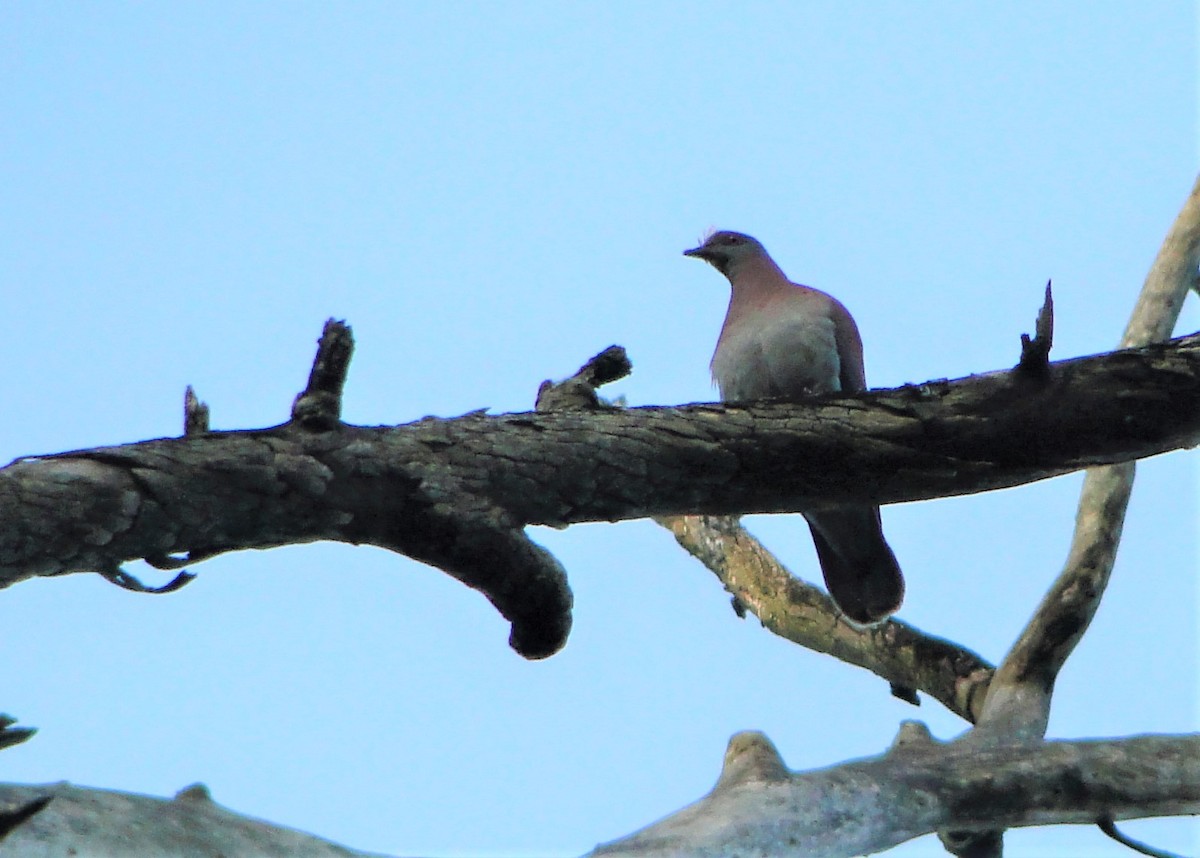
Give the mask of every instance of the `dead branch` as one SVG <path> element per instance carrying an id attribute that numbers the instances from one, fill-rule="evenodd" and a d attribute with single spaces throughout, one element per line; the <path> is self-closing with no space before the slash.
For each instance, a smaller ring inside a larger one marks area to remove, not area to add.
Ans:
<path id="1" fill-rule="evenodd" d="M 1021 732 L 1034 739 L 1043 736 L 1049 718 L 1051 696 L 1057 675 L 1089 626 L 1106 589 L 1115 559 L 1135 473 L 1133 461 L 1089 470 L 1082 489 L 1072 542 L 1066 564 L 994 677 L 981 725 L 989 730 L 996 723 L 1008 739 Z M 1120 344 L 1129 349 L 1160 342 L 1170 337 L 1200 261 L 1200 179 L 1197 179 L 1150 269 Z"/>
<path id="2" fill-rule="evenodd" d="M 871 671 L 891 684 L 894 694 L 912 702 L 916 691 L 923 691 L 972 724 L 981 711 L 994 668 L 974 652 L 956 644 L 925 633 L 895 618 L 868 629 L 847 622 L 827 595 L 817 587 L 795 577 L 733 517 L 677 516 L 655 519 L 672 532 L 683 547 L 713 572 L 732 595 L 762 622 L 766 629 L 799 645 Z"/>
<path id="3" fill-rule="evenodd" d="M 89 571 L 133 581 L 120 565 L 136 557 L 174 568 L 228 551 L 327 540 L 382 546 L 442 569 L 487 596 L 513 625 L 510 643 L 526 657 L 545 657 L 561 647 L 569 630 L 571 595 L 558 562 L 523 534 L 523 525 L 605 521 L 686 513 L 714 515 L 798 511 L 851 501 L 893 502 L 954 495 L 1017 485 L 1101 463 L 1153 455 L 1200 441 L 1200 334 L 1166 344 L 1050 364 L 1044 381 L 1004 372 L 850 396 L 824 396 L 811 403 L 577 410 L 424 420 L 396 427 L 358 427 L 336 422 L 340 385 L 326 381 L 299 398 L 294 421 L 270 429 L 200 434 L 19 460 L 0 470 L 0 587 L 34 576 Z M 328 365 L 327 348 L 349 353 L 347 342 L 327 331 L 316 365 Z"/>
<path id="4" fill-rule="evenodd" d="M 60 783 L 40 786 L 0 785 L 0 827 L 7 825 L 0 851 L 9 856 L 39 855 L 142 856 L 237 856 L 241 858 L 268 858 L 285 855 L 295 858 L 380 858 L 384 856 L 355 851 L 314 836 L 231 812 L 213 801 L 204 785 L 197 784 L 181 791 L 171 800 Z"/>
<path id="5" fill-rule="evenodd" d="M 969 741 L 980 743 L 1041 740 L 1048 726 L 1054 684 L 1059 672 L 1091 623 L 1109 582 L 1118 547 L 1135 474 L 1135 464 L 1131 461 L 1089 470 L 1082 487 L 1075 528 L 1066 564 L 993 678 L 978 727 Z M 1200 181 L 1199 177 L 1162 245 L 1143 286 L 1120 344 L 1126 348 L 1164 341 L 1171 334 L 1200 262 Z M 983 857 L 1002 854 L 1002 829 L 981 832 L 945 831 L 938 833 L 947 849 L 955 854 Z M 1044 318 L 1053 319 L 1048 285 L 1046 306 L 1038 318 L 1039 339 Z"/>
<path id="6" fill-rule="evenodd" d="M 804 773 L 789 773 L 768 740 L 759 733 L 742 733 L 731 740 L 722 774 L 714 790 L 694 804 L 626 838 L 597 848 L 591 855 L 630 858 L 678 856 L 805 856 L 809 858 L 845 858 L 882 851 L 912 838 L 943 829 L 982 833 L 999 827 L 1091 823 L 1100 820 L 1200 813 L 1200 735 L 1141 737 L 1119 740 L 1014 744 L 985 749 L 962 741 L 942 745 L 932 740 L 922 726 L 908 724 L 890 750 L 882 756 Z"/>
<path id="7" fill-rule="evenodd" d="M 815 651 L 830 654 L 848 663 L 867 669 L 890 682 L 893 695 L 919 706 L 918 690 L 929 694 L 972 724 L 979 717 L 994 668 L 970 650 L 924 633 L 894 618 L 870 629 L 847 622 L 830 598 L 820 589 L 793 576 L 766 548 L 742 527 L 736 517 L 694 516 L 656 517 L 655 521 L 672 532 L 680 544 L 714 573 L 732 595 L 740 615 L 747 607 L 771 632 Z M 1047 282 L 1044 301 L 1035 321 L 1035 336 L 1021 335 L 1021 356 L 1014 373 L 1030 379 L 1044 380 L 1050 368 L 1049 353 L 1053 338 L 1053 304 L 1050 286 Z M 588 381 L 582 371 L 563 385 L 586 386 Z"/>

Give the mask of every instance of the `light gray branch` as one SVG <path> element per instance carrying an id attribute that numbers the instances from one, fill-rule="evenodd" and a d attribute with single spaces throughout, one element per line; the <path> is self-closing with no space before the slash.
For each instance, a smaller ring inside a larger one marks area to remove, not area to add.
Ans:
<path id="1" fill-rule="evenodd" d="M 894 695 L 914 703 L 917 691 L 926 693 L 972 724 L 981 711 L 994 668 L 977 654 L 964 647 L 929 634 L 894 618 L 867 629 L 848 623 L 829 597 L 819 588 L 793 576 L 756 538 L 744 529 L 735 517 L 678 516 L 655 519 L 658 523 L 672 532 L 679 543 L 718 577 L 727 590 L 771 632 L 800 645 L 870 671 L 890 683 Z"/>
<path id="2" fill-rule="evenodd" d="M 713 791 L 696 803 L 628 837 L 597 848 L 591 856 L 631 858 L 773 858 L 845 858 L 881 851 L 917 837 L 943 829 L 981 833 L 1000 827 L 1093 823 L 1102 818 L 1123 819 L 1200 813 L 1200 735 L 1143 737 L 1120 740 L 1021 744 L 984 749 L 963 741 L 942 745 L 931 740 L 920 725 L 909 724 L 888 753 L 878 757 L 804 773 L 789 773 L 766 738 L 756 733 L 740 734 L 731 741 L 722 775 Z"/>
<path id="3" fill-rule="evenodd" d="M 379 855 L 352 850 L 314 836 L 237 814 L 215 803 L 204 786 L 198 784 L 181 791 L 171 800 L 60 783 L 38 786 L 0 784 L 0 855 L 24 858 L 50 858 L 75 855 L 91 858 L 194 858 L 198 856 L 226 856 L 244 858 L 385 858 Z M 19 816 L 18 823 L 3 833 L 4 819 Z"/>
<path id="4" fill-rule="evenodd" d="M 1032 739 L 1044 736 L 1055 678 L 1092 621 L 1107 586 L 1116 556 L 1135 473 L 1133 461 L 1089 470 L 1082 487 L 1075 529 L 1065 566 L 994 676 L 980 724 L 987 733 L 995 723 L 1009 740 L 1020 734 Z M 1200 181 L 1199 177 L 1162 245 L 1143 286 L 1121 341 L 1121 348 L 1146 346 L 1169 338 L 1200 263 Z"/>

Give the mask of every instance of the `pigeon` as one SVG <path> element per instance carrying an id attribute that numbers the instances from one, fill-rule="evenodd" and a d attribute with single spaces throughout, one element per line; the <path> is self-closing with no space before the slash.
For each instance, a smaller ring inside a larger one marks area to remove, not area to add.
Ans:
<path id="1" fill-rule="evenodd" d="M 757 239 L 739 232 L 717 231 L 684 255 L 705 260 L 730 281 L 731 299 L 710 367 L 723 401 L 736 402 L 763 399 L 798 401 L 818 393 L 862 391 L 866 388 L 862 343 L 856 323 L 841 302 L 825 292 L 791 282 Z M 857 625 L 876 625 L 900 608 L 905 584 L 898 563 L 883 535 L 878 505 L 854 505 L 805 512 L 828 591 L 844 616 Z"/>

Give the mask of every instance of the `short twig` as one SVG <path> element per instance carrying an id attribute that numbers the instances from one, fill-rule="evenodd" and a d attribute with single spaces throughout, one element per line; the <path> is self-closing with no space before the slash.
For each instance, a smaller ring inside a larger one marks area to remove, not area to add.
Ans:
<path id="1" fill-rule="evenodd" d="M 1049 371 L 1049 355 L 1053 340 L 1053 324 L 1054 320 L 1051 282 L 1048 281 L 1045 290 L 1044 302 L 1038 313 L 1035 324 L 1035 335 L 1031 338 L 1026 334 L 1021 334 L 1021 355 L 1016 370 L 1027 377 L 1043 378 Z"/>
<path id="2" fill-rule="evenodd" d="M 1185 858 L 1175 853 L 1156 849 L 1123 834 L 1117 829 L 1112 818 L 1108 817 L 1103 817 L 1096 822 L 1102 832 L 1117 842 L 1139 853 L 1156 858 Z"/>
<path id="3" fill-rule="evenodd" d="M 11 726 L 16 723 L 16 719 L 0 713 L 0 749 L 16 745 L 28 740 L 37 732 L 36 728 L 18 728 Z"/>
<path id="4" fill-rule="evenodd" d="M 208 405 L 200 401 L 197 397 L 192 386 L 188 385 L 185 392 L 184 413 L 184 436 L 190 436 L 203 434 L 209 432 L 210 418 L 210 411 Z"/>
<path id="5" fill-rule="evenodd" d="M 143 583 L 136 577 L 127 572 L 117 565 L 110 568 L 97 570 L 100 575 L 111 583 L 132 592 L 151 594 L 165 594 L 174 592 L 181 589 L 197 577 L 194 573 L 182 572 L 166 584 L 158 587 L 149 586 Z"/>

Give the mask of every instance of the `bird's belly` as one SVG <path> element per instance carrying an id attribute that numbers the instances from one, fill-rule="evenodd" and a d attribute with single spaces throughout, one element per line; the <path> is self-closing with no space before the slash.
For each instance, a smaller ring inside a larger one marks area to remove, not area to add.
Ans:
<path id="1" fill-rule="evenodd" d="M 801 398 L 807 395 L 840 390 L 839 376 L 841 367 L 832 323 L 827 319 L 782 320 L 758 331 L 738 336 L 736 332 L 720 345 L 710 365 L 724 400 L 744 400 L 762 398 Z"/>

